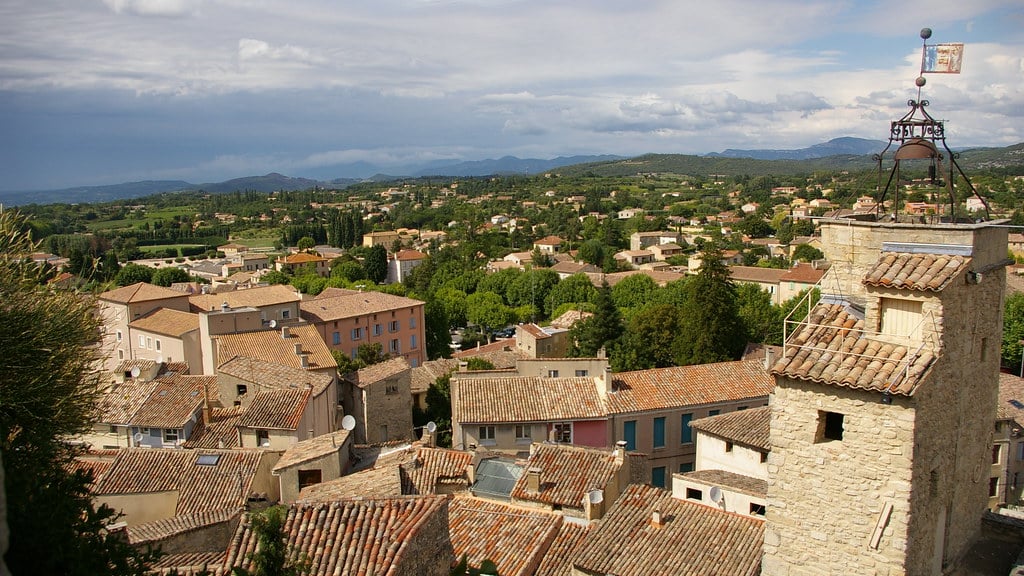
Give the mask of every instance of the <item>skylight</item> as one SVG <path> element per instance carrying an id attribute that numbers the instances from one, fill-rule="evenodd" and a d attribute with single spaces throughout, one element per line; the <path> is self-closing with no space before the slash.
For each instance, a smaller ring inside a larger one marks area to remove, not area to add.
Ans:
<path id="1" fill-rule="evenodd" d="M 215 466 L 219 463 L 220 454 L 200 454 L 196 462 L 197 465 L 210 466 Z"/>

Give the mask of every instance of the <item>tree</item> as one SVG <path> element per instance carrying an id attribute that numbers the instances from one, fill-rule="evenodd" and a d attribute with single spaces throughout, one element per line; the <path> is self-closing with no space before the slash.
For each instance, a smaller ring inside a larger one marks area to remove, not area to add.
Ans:
<path id="1" fill-rule="evenodd" d="M 575 274 L 567 278 L 563 279 L 551 289 L 545 301 L 545 311 L 552 311 L 567 303 L 574 303 L 578 304 L 592 302 L 597 291 L 587 274 Z"/>
<path id="2" fill-rule="evenodd" d="M 597 266 L 601 265 L 604 260 L 606 251 L 604 246 L 599 240 L 593 239 L 583 242 L 580 246 L 578 252 L 578 258 L 582 261 Z"/>
<path id="3" fill-rule="evenodd" d="M 617 307 L 621 309 L 626 308 L 638 308 L 646 305 L 654 293 L 658 290 L 658 286 L 651 277 L 645 274 L 634 274 L 623 279 L 616 284 L 611 291 L 612 297 Z"/>
<path id="4" fill-rule="evenodd" d="M 483 358 L 477 357 L 471 357 L 467 359 L 466 369 L 471 371 L 494 370 L 495 368 L 493 363 Z"/>
<path id="5" fill-rule="evenodd" d="M 121 286 L 127 286 L 141 282 L 150 282 L 152 278 L 154 270 L 150 267 L 132 263 L 129 263 L 120 269 L 115 277 L 115 283 Z"/>
<path id="6" fill-rule="evenodd" d="M 189 282 L 191 279 L 190 275 L 182 268 L 172 266 L 159 269 L 154 272 L 151 279 L 151 283 L 158 286 L 170 287 L 172 283 L 181 282 Z"/>
<path id="7" fill-rule="evenodd" d="M 466 315 L 468 320 L 487 329 L 499 328 L 512 322 L 514 318 L 514 312 L 502 301 L 501 297 L 492 292 L 477 292 L 466 297 Z"/>
<path id="8" fill-rule="evenodd" d="M 771 300 L 771 295 L 754 284 L 744 283 L 737 287 L 737 300 L 739 308 L 739 314 L 743 322 L 747 341 L 776 345 L 782 345 L 782 319 L 780 315 L 780 308 L 774 305 Z"/>
<path id="9" fill-rule="evenodd" d="M 792 255 L 792 260 L 794 261 L 801 260 L 805 262 L 811 262 L 815 260 L 819 260 L 824 258 L 824 254 L 819 249 L 815 248 L 809 244 L 800 244 L 794 248 Z"/>
<path id="10" fill-rule="evenodd" d="M 249 557 L 250 569 L 236 567 L 233 571 L 234 576 L 298 576 L 308 570 L 310 563 L 303 558 L 297 559 L 290 558 L 284 529 L 286 510 L 283 506 L 274 506 L 250 515 L 251 526 L 257 541 L 256 549 Z"/>
<path id="11" fill-rule="evenodd" d="M 658 304 L 641 309 L 631 319 L 622 339 L 622 344 L 612 358 L 612 366 L 615 371 L 638 370 L 674 366 L 674 343 L 680 332 L 680 320 L 678 310 L 674 305 Z"/>
<path id="12" fill-rule="evenodd" d="M 510 306 L 517 306 L 534 305 L 538 311 L 543 309 L 545 301 L 551 289 L 559 283 L 559 277 L 557 273 L 551 270 L 542 270 L 532 269 L 517 276 L 507 289 L 506 298 Z"/>
<path id="13" fill-rule="evenodd" d="M 387 278 L 387 269 L 388 265 L 387 258 L 387 250 L 381 245 L 375 245 L 369 251 L 365 257 L 363 266 L 369 280 L 376 284 L 384 282 Z"/>
<path id="14" fill-rule="evenodd" d="M 680 337 L 676 342 L 676 362 L 680 365 L 699 364 L 737 359 L 745 344 L 743 325 L 739 315 L 735 286 L 730 279 L 730 274 L 726 265 L 722 263 L 720 250 L 712 243 L 706 243 L 702 253 L 702 262 L 697 274 L 688 283 L 688 296 L 681 310 L 681 324 Z"/>
<path id="15" fill-rule="evenodd" d="M 426 353 L 429 359 L 447 358 L 451 356 L 451 339 L 449 321 L 444 305 L 435 299 L 428 299 L 424 307 L 424 325 Z"/>
<path id="16" fill-rule="evenodd" d="M 595 310 L 594 315 L 578 322 L 571 328 L 571 337 L 574 342 L 573 355 L 581 357 L 595 357 L 602 348 L 609 352 L 614 349 L 623 330 L 623 326 L 621 316 L 613 300 L 610 287 L 604 282 L 598 291 L 594 302 Z"/>
<path id="17" fill-rule="evenodd" d="M 156 553 L 136 551 L 117 535 L 108 533 L 105 527 L 117 519 L 117 513 L 105 506 L 94 508 L 89 492 L 90 475 L 74 470 L 73 463 L 78 450 L 63 441 L 68 437 L 89 429 L 102 385 L 100 375 L 93 367 L 100 361 L 96 339 L 100 329 L 91 302 L 69 292 L 45 290 L 40 284 L 44 278 L 36 266 L 19 258 L 38 249 L 25 231 L 24 217 L 10 211 L 0 212 L 0 297 L 0 368 L 0 447 L 10 540 L 5 560 L 12 574 L 66 574 L 74 576 L 92 574 L 139 575 L 147 573 Z"/>
<path id="18" fill-rule="evenodd" d="M 261 277 L 261 280 L 270 284 L 289 284 L 291 281 L 291 277 L 283 272 L 275 270 L 270 270 Z"/>
<path id="19" fill-rule="evenodd" d="M 311 250 L 315 247 L 316 241 L 312 237 L 308 236 L 304 236 L 298 240 L 297 245 L 297 249 L 304 252 Z"/>
<path id="20" fill-rule="evenodd" d="M 1001 349 L 1002 364 L 1004 368 L 1011 369 L 1016 373 L 1020 373 L 1024 348 L 1021 343 L 1024 338 L 1024 293 L 1015 293 L 1006 297 L 1004 312 L 1004 326 Z"/>

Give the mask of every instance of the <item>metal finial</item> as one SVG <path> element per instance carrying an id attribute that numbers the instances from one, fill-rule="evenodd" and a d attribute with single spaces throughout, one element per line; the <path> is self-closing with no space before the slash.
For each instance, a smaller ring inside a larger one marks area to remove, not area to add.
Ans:
<path id="1" fill-rule="evenodd" d="M 929 39 L 932 35 L 932 31 L 931 29 L 926 27 L 927 28 L 922 28 L 920 32 L 920 37 L 925 40 Z"/>

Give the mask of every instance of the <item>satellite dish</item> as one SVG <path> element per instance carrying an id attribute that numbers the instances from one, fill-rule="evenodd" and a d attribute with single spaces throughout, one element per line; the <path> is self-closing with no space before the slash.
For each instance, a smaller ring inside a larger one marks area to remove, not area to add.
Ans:
<path id="1" fill-rule="evenodd" d="M 435 422 L 431 421 L 428 421 L 428 422 L 425 426 L 427 432 L 432 434 L 437 430 L 437 426 Z"/>
<path id="2" fill-rule="evenodd" d="M 592 489 L 587 494 L 587 499 L 590 504 L 599 504 L 603 502 L 603 491 L 599 489 Z"/>
<path id="3" fill-rule="evenodd" d="M 269 326 L 272 330 L 273 329 L 277 327 L 277 321 L 272 319 L 272 320 L 269 321 Z"/>
<path id="4" fill-rule="evenodd" d="M 342 420 L 342 428 L 347 431 L 350 431 L 354 429 L 356 424 L 355 418 L 351 415 L 345 415 Z"/>
<path id="5" fill-rule="evenodd" d="M 136 432 L 133 436 L 134 441 L 138 444 L 139 443 L 143 440 L 144 436 L 141 432 Z"/>
<path id="6" fill-rule="evenodd" d="M 709 496 L 712 501 L 720 504 L 723 498 L 722 490 L 717 486 L 712 486 L 709 491 Z"/>
<path id="7" fill-rule="evenodd" d="M 140 368 L 137 366 L 131 369 L 130 373 L 133 378 L 138 378 L 141 372 Z"/>

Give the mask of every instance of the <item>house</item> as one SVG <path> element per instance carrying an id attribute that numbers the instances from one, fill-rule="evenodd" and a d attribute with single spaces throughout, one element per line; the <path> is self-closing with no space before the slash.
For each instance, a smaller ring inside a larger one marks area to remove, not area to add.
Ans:
<path id="1" fill-rule="evenodd" d="M 154 573 L 199 574 L 209 566 L 215 567 L 223 564 L 230 539 L 235 532 L 241 519 L 243 508 L 237 507 L 191 513 L 151 522 L 127 526 L 125 531 L 128 544 L 137 549 L 158 549 L 163 553 L 147 567 Z"/>
<path id="2" fill-rule="evenodd" d="M 719 576 L 757 576 L 760 572 L 762 543 L 765 538 L 765 523 L 761 520 L 674 498 L 670 492 L 642 485 L 630 485 L 601 520 L 582 540 L 571 561 L 574 574 L 610 576 L 647 576 L 653 573 L 676 574 L 715 574 Z"/>
<path id="3" fill-rule="evenodd" d="M 723 265 L 730 266 L 741 265 L 743 261 L 742 254 L 736 250 L 723 250 L 721 253 L 721 261 Z M 687 269 L 689 274 L 697 274 L 699 270 L 702 260 L 701 254 L 699 253 L 689 256 Z"/>
<path id="4" fill-rule="evenodd" d="M 1006 229 L 986 224 L 914 224 L 824 220 L 819 222 L 824 253 L 835 265 L 821 283 L 822 298 L 804 321 L 794 327 L 784 345 L 784 355 L 771 368 L 777 384 L 773 393 L 767 511 L 762 573 L 769 576 L 804 571 L 844 572 L 861 570 L 869 561 L 874 572 L 936 574 L 950 571 L 980 535 L 980 515 L 1006 478 L 992 476 L 994 423 L 997 415 L 1002 306 L 1007 260 Z"/>
<path id="5" fill-rule="evenodd" d="M 532 263 L 532 252 L 513 252 L 502 258 L 506 262 L 510 262 L 519 267 L 524 267 L 528 264 Z"/>
<path id="6" fill-rule="evenodd" d="M 277 464 L 272 468 L 272 475 L 279 477 L 281 501 L 289 504 L 294 502 L 302 489 L 341 477 L 349 470 L 352 439 L 350 433 L 346 429 L 299 441 L 286 448 Z"/>
<path id="7" fill-rule="evenodd" d="M 617 212 L 617 219 L 622 220 L 627 220 L 632 218 L 638 216 L 645 214 L 646 210 L 639 208 L 627 208 Z"/>
<path id="8" fill-rule="evenodd" d="M 395 231 L 375 231 L 363 235 L 362 246 L 369 248 L 380 245 L 390 250 L 396 241 L 400 241 L 400 234 Z"/>
<path id="9" fill-rule="evenodd" d="M 303 439 L 312 438 L 333 429 L 333 420 L 320 422 L 319 431 L 316 427 L 315 410 L 309 410 L 312 393 L 311 388 L 282 388 L 260 391 L 250 395 L 250 400 L 238 422 L 239 445 L 243 448 L 258 448 L 274 450 L 283 450 Z"/>
<path id="10" fill-rule="evenodd" d="M 578 273 L 596 274 L 601 272 L 600 268 L 591 264 L 569 261 L 559 261 L 552 265 L 549 269 L 556 272 L 561 280 Z"/>
<path id="11" fill-rule="evenodd" d="M 190 373 L 202 374 L 202 361 L 199 326 L 199 315 L 170 308 L 158 308 L 128 324 L 126 345 L 129 349 L 129 353 L 125 359 L 133 360 L 137 359 L 152 360 L 157 363 L 183 361 L 188 364 Z"/>
<path id="12" fill-rule="evenodd" d="M 221 277 L 228 277 L 235 273 L 242 272 L 256 272 L 270 268 L 269 256 L 266 254 L 240 254 L 232 258 L 232 261 L 223 265 L 221 273 Z"/>
<path id="13" fill-rule="evenodd" d="M 829 267 L 828 261 L 817 261 L 812 263 L 802 262 L 797 262 L 783 274 L 779 278 L 778 302 L 786 302 L 801 292 L 816 287 L 825 275 Z"/>
<path id="14" fill-rule="evenodd" d="M 228 243 L 228 244 L 217 246 L 216 250 L 224 253 L 225 257 L 232 258 L 245 253 L 249 250 L 248 246 L 237 243 Z"/>
<path id="15" fill-rule="evenodd" d="M 302 318 L 311 324 L 330 350 L 336 350 L 355 359 L 360 346 L 379 343 L 384 354 L 403 357 L 415 368 L 427 359 L 425 346 L 424 302 L 381 292 L 347 292 L 339 294 L 325 292 L 316 298 L 302 302 L 301 307 Z"/>
<path id="16" fill-rule="evenodd" d="M 107 359 L 106 370 L 113 370 L 120 362 L 131 359 L 131 343 L 128 324 L 161 307 L 189 313 L 189 296 L 184 293 L 146 283 L 140 283 L 115 289 L 101 293 L 97 299 L 100 317 L 102 322 L 102 347 Z"/>
<path id="17" fill-rule="evenodd" d="M 414 405 L 424 411 L 427 407 L 426 396 L 428 389 L 436 383 L 439 378 L 449 375 L 457 370 L 459 366 L 459 360 L 447 358 L 439 358 L 439 359 L 427 361 L 420 365 L 411 369 L 410 374 L 410 391 L 412 395 Z"/>
<path id="18" fill-rule="evenodd" d="M 770 408 L 763 406 L 696 420 L 690 424 L 697 436 L 696 470 L 687 473 L 673 475 L 672 489 L 674 497 L 694 501 L 726 511 L 763 518 L 765 514 L 768 472 L 767 463 L 770 450 Z"/>
<path id="19" fill-rule="evenodd" d="M 456 559 L 449 534 L 449 503 L 446 498 L 437 496 L 376 499 L 345 500 L 326 503 L 294 504 L 288 507 L 284 521 L 284 543 L 291 553 L 311 560 L 310 569 L 302 573 L 312 576 L 354 573 L 377 574 L 413 574 L 427 576 L 447 576 Z M 224 566 L 225 574 L 235 567 L 252 570 L 252 556 L 258 543 L 249 517 L 245 515 L 232 539 Z"/>
<path id="20" fill-rule="evenodd" d="M 618 252 L 614 255 L 614 259 L 622 262 L 634 268 L 654 262 L 655 258 L 653 252 L 649 250 L 638 250 L 636 251 L 630 250 Z"/>
<path id="21" fill-rule="evenodd" d="M 1012 374 L 999 373 L 999 392 L 994 440 L 992 451 L 992 468 L 988 477 L 1003 479 L 994 494 L 990 493 L 988 507 L 994 511 L 1002 505 L 1019 505 L 1024 487 L 1024 379 Z"/>
<path id="22" fill-rule="evenodd" d="M 285 256 L 275 261 L 275 270 L 291 274 L 297 274 L 305 270 L 311 271 L 320 277 L 327 278 L 330 274 L 330 260 L 316 254 L 304 253 L 298 253 Z"/>
<path id="23" fill-rule="evenodd" d="M 656 261 L 665 261 L 671 257 L 680 256 L 684 253 L 684 248 L 673 242 L 650 246 L 649 250 L 652 253 Z"/>
<path id="24" fill-rule="evenodd" d="M 387 284 L 405 281 L 414 269 L 422 264 L 428 256 L 416 250 L 407 249 L 401 250 L 390 257 L 388 262 Z"/>
<path id="25" fill-rule="evenodd" d="M 771 297 L 772 304 L 780 305 L 779 294 L 780 294 L 779 285 L 780 279 L 788 273 L 788 270 L 782 269 L 742 266 L 729 266 L 730 277 L 733 282 L 738 283 L 743 283 L 756 285 L 762 290 L 768 293 Z"/>
<path id="26" fill-rule="evenodd" d="M 554 254 L 560 251 L 564 240 L 556 236 L 550 235 L 535 241 L 534 240 L 533 247 L 542 253 L 549 254 Z"/>
<path id="27" fill-rule="evenodd" d="M 360 369 L 356 373 L 345 375 L 342 396 L 346 413 L 355 417 L 354 439 L 357 444 L 376 444 L 402 439 L 410 441 L 413 437 L 412 408 L 413 404 L 410 380 L 410 365 L 404 358 L 398 357 Z"/>
<path id="28" fill-rule="evenodd" d="M 517 324 L 515 336 L 516 348 L 533 358 L 563 358 L 568 356 L 568 351 L 571 344 L 569 330 L 565 328 L 542 327 L 532 324 Z"/>
<path id="29" fill-rule="evenodd" d="M 127 425 L 130 436 L 130 446 L 141 447 L 172 448 L 180 447 L 190 437 L 193 430 L 202 419 L 202 412 L 206 402 L 207 390 L 215 386 L 215 378 L 208 376 L 193 376 L 170 373 L 160 376 L 152 381 L 153 386 L 148 396 L 128 419 Z"/>
<path id="30" fill-rule="evenodd" d="M 213 294 L 196 294 L 188 297 L 190 311 L 197 313 L 240 308 L 253 308 L 259 311 L 259 319 L 263 326 L 269 326 L 270 322 L 280 323 L 296 321 L 299 317 L 299 304 L 302 299 L 301 294 L 289 285 L 271 285 L 267 286 L 220 292 Z"/>

